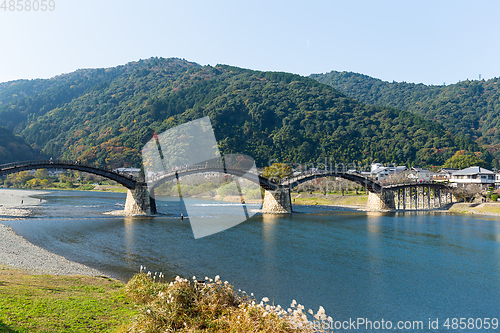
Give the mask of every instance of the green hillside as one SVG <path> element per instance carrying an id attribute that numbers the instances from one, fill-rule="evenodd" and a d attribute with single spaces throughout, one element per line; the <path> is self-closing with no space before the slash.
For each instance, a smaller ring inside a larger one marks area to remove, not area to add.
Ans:
<path id="1" fill-rule="evenodd" d="M 458 83 L 444 86 L 429 86 L 422 84 L 418 84 L 394 82 L 390 83 L 364 75 L 350 72 L 339 72 L 334 71 L 324 74 L 316 74 L 309 76 L 320 82 L 330 85 L 341 92 L 361 102 L 382 106 L 388 106 L 410 111 L 427 119 L 441 123 L 445 128 L 453 133 L 466 136 L 482 145 L 498 158 L 500 157 L 500 78 L 496 78 L 485 81 L 462 81 Z"/>
<path id="2" fill-rule="evenodd" d="M 4 105 L 18 98 L 26 97 L 43 92 L 44 91 L 55 85 L 60 84 L 59 80 L 54 78 L 54 79 L 45 80 L 41 79 L 29 80 L 19 80 L 0 83 L 0 106 Z"/>
<path id="3" fill-rule="evenodd" d="M 31 160 L 36 159 L 38 156 L 36 152 L 20 137 L 15 135 L 9 130 L 5 128 L 0 127 L 0 164 L 11 163 L 11 162 Z"/>
<path id="4" fill-rule="evenodd" d="M 252 71 L 223 65 L 203 66 L 180 59 L 153 58 L 113 68 L 81 70 L 54 78 L 51 84 L 37 83 L 46 88 L 25 97 L 20 95 L 0 105 L 0 121 L 20 135 L 30 144 L 47 156 L 57 158 L 78 159 L 101 166 L 136 166 L 140 164 L 140 149 L 151 137 L 181 123 L 208 115 L 212 122 L 222 153 L 245 153 L 255 158 L 260 166 L 267 165 L 270 159 L 294 162 L 312 162 L 327 157 L 339 162 L 355 162 L 368 163 L 372 161 L 425 165 L 440 165 L 458 150 L 478 151 L 478 147 L 474 142 L 452 134 L 437 123 L 425 120 L 409 112 L 363 104 L 347 97 L 331 87 L 309 78 L 285 73 Z"/>

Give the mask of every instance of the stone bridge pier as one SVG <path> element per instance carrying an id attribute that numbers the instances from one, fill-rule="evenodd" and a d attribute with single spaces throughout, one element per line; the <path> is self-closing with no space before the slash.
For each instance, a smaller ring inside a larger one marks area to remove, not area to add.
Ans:
<path id="1" fill-rule="evenodd" d="M 292 206 L 291 201 L 290 192 L 289 188 L 281 187 L 274 190 L 265 190 L 265 193 L 263 205 L 261 212 L 269 214 L 275 214 L 292 213 Z"/>
<path id="2" fill-rule="evenodd" d="M 125 214 L 130 215 L 151 215 L 156 214 L 156 205 L 155 200 L 151 197 L 146 184 L 137 184 L 135 190 L 128 189 L 127 194 L 125 206 Z"/>
<path id="3" fill-rule="evenodd" d="M 394 195 L 391 191 L 387 191 L 383 190 L 379 193 L 369 192 L 368 196 L 367 209 L 371 211 L 380 211 L 395 210 L 395 206 Z"/>

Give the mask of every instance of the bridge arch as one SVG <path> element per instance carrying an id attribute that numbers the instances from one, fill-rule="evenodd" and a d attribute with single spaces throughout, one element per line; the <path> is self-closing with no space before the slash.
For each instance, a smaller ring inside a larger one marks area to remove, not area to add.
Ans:
<path id="1" fill-rule="evenodd" d="M 248 170 L 231 168 L 224 168 L 220 166 L 192 166 L 164 174 L 160 176 L 148 180 L 149 188 L 152 192 L 163 183 L 174 180 L 180 177 L 201 173 L 212 172 L 224 174 L 228 174 L 249 180 L 258 184 L 267 190 L 274 190 L 279 187 L 279 184 L 273 182 L 259 175 L 248 172 Z"/>
<path id="2" fill-rule="evenodd" d="M 346 172 L 328 171 L 318 171 L 318 172 L 302 174 L 295 177 L 290 178 L 281 182 L 280 185 L 286 186 L 291 189 L 305 182 L 315 179 L 327 177 L 339 177 L 356 183 L 366 188 L 368 192 L 379 193 L 382 191 L 383 187 L 381 184 L 368 178 L 367 178 L 355 173 Z"/>
<path id="3" fill-rule="evenodd" d="M 56 160 L 37 160 L 33 161 L 29 161 L 12 163 L 0 165 L 0 176 L 1 176 L 22 171 L 37 169 L 70 169 L 89 173 L 101 176 L 115 181 L 130 190 L 134 190 L 140 182 L 135 177 L 110 170 L 97 168 L 97 167 L 86 165 L 79 162 Z"/>
<path id="4" fill-rule="evenodd" d="M 426 188 L 436 190 L 444 190 L 449 192 L 450 188 L 448 184 L 430 182 L 394 184 L 382 184 L 354 172 L 322 171 L 301 174 L 295 177 L 289 178 L 277 183 L 244 169 L 224 168 L 220 166 L 192 166 L 163 174 L 149 181 L 151 195 L 147 190 L 145 182 L 130 175 L 120 173 L 110 170 L 102 169 L 77 162 L 56 160 L 38 160 L 13 163 L 0 165 L 0 176 L 27 170 L 40 169 L 70 169 L 95 174 L 115 181 L 128 189 L 125 211 L 134 214 L 152 214 L 156 212 L 154 199 L 150 196 L 154 194 L 154 189 L 166 182 L 180 177 L 198 173 L 213 172 L 228 174 L 247 179 L 257 183 L 265 189 L 267 198 L 273 196 L 278 206 L 290 206 L 285 209 L 278 209 L 277 213 L 291 212 L 291 204 L 289 190 L 303 183 L 311 180 L 330 176 L 343 178 L 356 183 L 366 188 L 369 193 L 369 199 L 376 196 L 386 206 L 393 209 L 395 193 L 399 196 L 407 190 L 413 188 Z M 264 198 L 264 206 L 267 204 Z M 451 196 L 448 192 L 447 196 Z"/>

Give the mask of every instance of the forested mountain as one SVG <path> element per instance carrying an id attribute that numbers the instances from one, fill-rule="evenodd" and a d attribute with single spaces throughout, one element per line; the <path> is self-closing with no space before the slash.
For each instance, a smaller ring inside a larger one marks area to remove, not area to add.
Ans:
<path id="1" fill-rule="evenodd" d="M 38 156 L 36 152 L 20 137 L 15 135 L 9 130 L 5 128 L 0 127 L 0 164 L 11 163 L 11 162 L 31 160 L 36 159 Z"/>
<path id="2" fill-rule="evenodd" d="M 479 150 L 477 144 L 460 136 L 455 136 L 435 122 L 425 120 L 411 112 L 362 104 L 346 96 L 329 86 L 306 77 L 285 73 L 253 71 L 224 65 L 204 66 L 178 59 L 152 58 L 109 69 L 82 70 L 54 78 L 55 83 L 35 82 L 45 88 L 24 97 L 20 94 L 0 106 L 0 122 L 22 136 L 27 142 L 47 156 L 81 160 L 101 166 L 138 166 L 140 162 L 140 150 L 152 136 L 184 122 L 209 115 L 222 153 L 245 153 L 255 158 L 260 166 L 265 165 L 272 159 L 294 162 L 311 162 L 327 157 L 339 162 L 355 162 L 368 163 L 372 161 L 425 165 L 440 165 L 460 148 L 474 153 Z M 486 152 L 482 159 L 491 160 Z M 23 91 L 35 91 L 26 86 Z"/>
<path id="3" fill-rule="evenodd" d="M 324 74 L 314 74 L 309 77 L 330 85 L 341 92 L 364 103 L 382 106 L 388 106 L 412 112 L 429 120 L 441 123 L 445 128 L 453 133 L 467 136 L 486 148 L 498 158 L 500 157 L 500 78 L 478 81 L 472 81 L 468 80 L 444 86 L 431 86 L 401 82 L 387 82 L 364 75 L 350 72 L 339 72 L 334 71 Z"/>
<path id="4" fill-rule="evenodd" d="M 59 81 L 54 78 L 54 79 L 45 80 L 41 79 L 29 80 L 19 80 L 0 83 L 0 106 L 1 106 L 13 100 L 21 97 L 25 97 L 40 93 L 57 84 L 60 84 Z"/>

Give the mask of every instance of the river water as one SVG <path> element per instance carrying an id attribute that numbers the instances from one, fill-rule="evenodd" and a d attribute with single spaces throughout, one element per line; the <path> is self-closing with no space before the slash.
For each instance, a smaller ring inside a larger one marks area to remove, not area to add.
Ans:
<path id="1" fill-rule="evenodd" d="M 345 211 L 322 207 L 294 206 L 301 213 L 290 215 L 257 215 L 233 228 L 201 239 L 194 239 L 188 220 L 181 221 L 178 216 L 183 211 L 176 199 L 160 201 L 158 208 L 166 216 L 153 218 L 134 218 L 103 215 L 106 211 L 123 209 L 126 194 L 70 191 L 58 191 L 42 196 L 48 202 L 38 208 L 34 217 L 24 220 L 2 222 L 33 243 L 67 258 L 101 270 L 112 276 L 126 281 L 143 265 L 152 271 L 161 271 L 169 277 L 177 275 L 203 277 L 217 275 L 249 293 L 254 292 L 258 298 L 265 296 L 286 307 L 295 299 L 306 307 L 316 311 L 321 304 L 335 320 L 362 318 L 393 321 L 420 320 L 426 323 L 439 317 L 440 325 L 447 318 L 498 318 L 500 299 L 500 220 L 495 218 L 466 216 L 442 213 L 416 214 L 391 214 Z M 205 201 L 195 201 L 202 212 L 209 208 L 212 216 L 227 214 L 228 206 L 218 206 Z"/>

